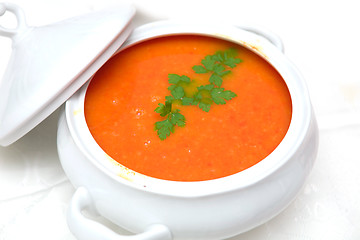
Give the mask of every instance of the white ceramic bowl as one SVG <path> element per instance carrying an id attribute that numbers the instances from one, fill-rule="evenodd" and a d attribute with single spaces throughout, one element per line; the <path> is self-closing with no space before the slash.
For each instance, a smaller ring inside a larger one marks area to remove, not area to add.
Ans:
<path id="1" fill-rule="evenodd" d="M 156 179 L 137 173 L 122 166 L 113 160 L 100 148 L 92 137 L 86 125 L 84 114 L 84 101 L 87 85 L 83 86 L 75 95 L 68 100 L 60 117 L 58 133 L 58 150 L 62 165 L 68 177 L 77 189 L 70 205 L 68 217 L 69 226 L 74 235 L 80 239 L 128 239 L 130 236 L 120 236 L 103 225 L 84 216 L 81 210 L 88 208 L 124 228 L 134 233 L 133 239 L 222 239 L 236 235 L 251 229 L 267 221 L 282 211 L 296 197 L 312 167 L 316 156 L 318 145 L 318 130 L 307 90 L 303 79 L 298 71 L 282 52 L 281 42 L 273 35 L 255 28 L 179 23 L 165 21 L 148 24 L 137 28 L 120 50 L 140 41 L 160 36 L 189 33 L 207 35 L 229 40 L 244 45 L 263 57 L 281 74 L 287 85 L 291 96 L 293 111 L 290 127 L 282 142 L 271 154 L 259 163 L 239 173 L 215 180 L 195 182 L 179 182 Z"/>

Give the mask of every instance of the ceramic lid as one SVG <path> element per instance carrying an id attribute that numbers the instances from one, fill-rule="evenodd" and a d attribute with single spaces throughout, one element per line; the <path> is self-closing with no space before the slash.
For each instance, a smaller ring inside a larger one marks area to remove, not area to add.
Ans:
<path id="1" fill-rule="evenodd" d="M 27 27 L 23 12 L 18 6 L 8 3 L 0 3 L 0 17 L 7 11 L 12 12 L 16 17 L 18 23 L 16 29 L 7 29 L 0 26 L 0 35 L 10 37 L 13 43 L 12 51 L 8 66 L 0 83 L 0 145 L 5 146 L 15 142 L 47 117 L 61 105 L 75 92 L 111 57 L 127 38 L 131 31 L 130 23 L 135 11 L 133 5 L 120 5 L 85 15 L 76 17 L 53 24 L 40 27 Z"/>

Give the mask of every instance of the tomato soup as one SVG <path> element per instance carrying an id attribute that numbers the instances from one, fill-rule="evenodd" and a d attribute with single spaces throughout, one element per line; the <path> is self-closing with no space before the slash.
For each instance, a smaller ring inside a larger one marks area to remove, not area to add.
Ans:
<path id="1" fill-rule="evenodd" d="M 199 181 L 219 178 L 237 173 L 254 165 L 265 158 L 277 147 L 284 137 L 290 125 L 292 110 L 291 98 L 285 82 L 277 71 L 261 57 L 243 46 L 219 39 L 205 36 L 184 35 L 162 37 L 138 43 L 120 52 L 109 60 L 95 75 L 89 85 L 85 98 L 85 118 L 90 131 L 95 140 L 106 153 L 125 167 L 145 175 L 161 179 L 179 181 Z M 228 49 L 237 49 L 237 57 L 242 61 L 231 69 L 231 73 L 224 75 L 221 87 L 237 94 L 224 104 L 212 104 L 207 112 L 194 105 L 173 104 L 185 118 L 185 126 L 175 126 L 172 133 L 164 139 L 160 139 L 155 128 L 155 123 L 165 119 L 154 110 L 165 101 L 165 97 L 170 95 L 168 78 L 170 74 L 184 75 L 200 83 L 208 81 L 211 73 L 197 74 L 191 67 L 201 64 L 204 57 Z"/>

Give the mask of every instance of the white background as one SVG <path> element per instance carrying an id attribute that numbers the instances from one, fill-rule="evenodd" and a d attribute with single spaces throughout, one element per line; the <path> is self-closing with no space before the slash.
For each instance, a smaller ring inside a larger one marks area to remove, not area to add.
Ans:
<path id="1" fill-rule="evenodd" d="M 252 24 L 266 27 L 279 35 L 285 44 L 285 53 L 303 74 L 307 82 L 320 129 L 320 143 L 318 156 L 313 170 L 298 198 L 281 214 L 267 223 L 247 233 L 231 238 L 233 240 L 322 240 L 355 240 L 360 239 L 360 74 L 360 18 L 358 2 L 354 0 L 317 0 L 288 1 L 284 0 L 267 1 L 263 0 L 224 0 L 220 1 L 190 0 L 175 1 L 157 0 L 133 0 L 138 11 L 134 21 L 137 25 L 154 20 L 171 18 L 182 19 L 210 19 L 232 24 Z M 0 240 L 30 239 L 43 240 L 75 240 L 66 225 L 65 214 L 74 189 L 63 172 L 56 151 L 56 128 L 58 113 L 57 111 L 36 128 L 20 140 L 8 147 L 0 147 Z M 114 4 L 119 1 L 110 0 L 10 0 L 21 6 L 25 12 L 29 26 L 38 26 L 53 23 L 72 16 L 93 11 Z M 0 75 L 2 75 L 11 52 L 11 40 L 0 36 Z M 0 26 L 14 26 L 15 20 L 11 13 L 0 17 Z"/>

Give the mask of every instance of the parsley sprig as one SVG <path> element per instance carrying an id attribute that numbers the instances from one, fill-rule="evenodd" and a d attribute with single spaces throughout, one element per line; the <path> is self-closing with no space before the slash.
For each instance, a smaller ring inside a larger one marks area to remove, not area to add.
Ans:
<path id="1" fill-rule="evenodd" d="M 236 49 L 231 48 L 225 51 L 219 51 L 212 55 L 207 56 L 201 61 L 202 65 L 195 65 L 193 68 L 194 71 L 199 74 L 208 73 L 212 73 L 210 77 L 209 82 L 213 84 L 219 88 L 222 84 L 223 80 L 222 77 L 232 72 L 227 68 L 232 68 L 236 67 L 236 64 L 240 63 L 242 60 L 234 57 L 238 54 L 237 53 Z"/>
<path id="2" fill-rule="evenodd" d="M 168 81 L 171 85 L 167 88 L 171 92 L 171 96 L 165 96 L 165 104 L 159 103 L 157 108 L 154 110 L 162 117 L 166 117 L 166 120 L 155 122 L 155 129 L 160 139 L 163 140 L 167 138 L 173 132 L 176 125 L 180 127 L 185 126 L 185 117 L 181 114 L 179 109 L 173 109 L 173 104 L 175 100 L 185 106 L 191 105 L 195 105 L 205 112 L 209 112 L 212 104 L 226 104 L 226 100 L 230 100 L 237 96 L 234 92 L 221 88 L 223 81 L 223 76 L 230 74 L 232 69 L 243 60 L 236 58 L 237 52 L 235 49 L 229 49 L 225 51 L 219 51 L 212 55 L 207 55 L 201 62 L 202 65 L 196 65 L 192 68 L 196 74 L 210 74 L 209 80 L 209 84 L 205 85 L 201 85 L 197 87 L 197 91 L 191 96 L 187 96 L 185 90 L 193 80 L 191 80 L 188 76 L 175 74 L 168 74 Z"/>

